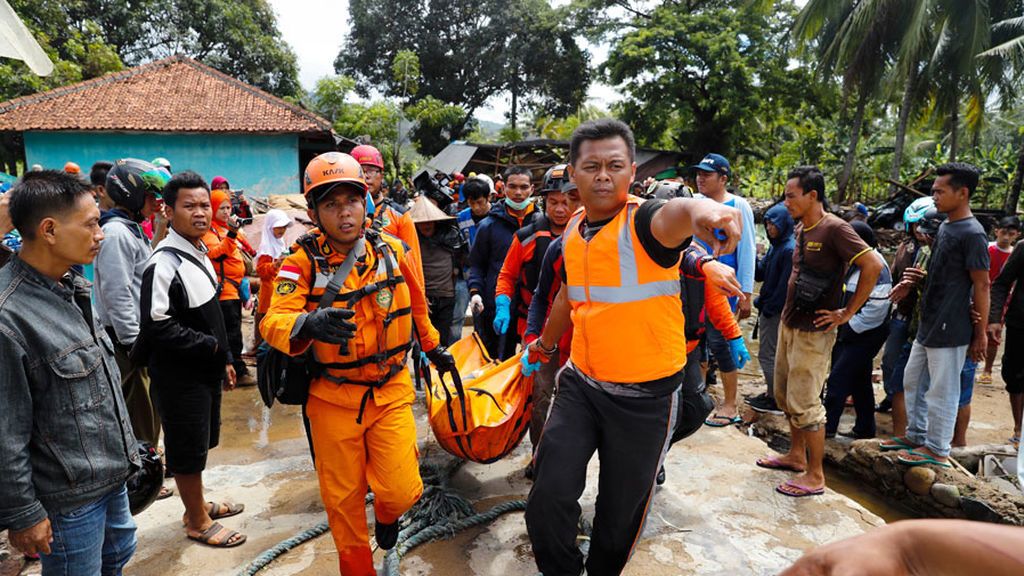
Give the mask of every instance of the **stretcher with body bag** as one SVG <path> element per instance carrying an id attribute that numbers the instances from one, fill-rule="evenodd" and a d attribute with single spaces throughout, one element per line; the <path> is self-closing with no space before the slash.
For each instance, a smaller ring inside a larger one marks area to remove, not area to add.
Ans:
<path id="1" fill-rule="evenodd" d="M 491 359 L 478 335 L 474 332 L 452 345 L 448 350 L 456 360 L 457 372 L 440 375 L 433 366 L 426 367 L 423 374 L 426 384 L 426 403 L 430 426 L 437 441 L 446 451 L 457 457 L 480 463 L 491 463 L 499 460 L 515 449 L 526 433 L 531 418 L 533 377 L 522 376 L 519 354 L 501 363 Z"/>

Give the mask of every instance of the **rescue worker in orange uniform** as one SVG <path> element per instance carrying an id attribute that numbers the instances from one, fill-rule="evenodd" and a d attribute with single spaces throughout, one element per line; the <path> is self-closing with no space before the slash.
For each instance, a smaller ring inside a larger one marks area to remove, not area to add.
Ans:
<path id="1" fill-rule="evenodd" d="M 586 572 L 591 576 L 619 575 L 633 551 L 649 507 L 658 470 L 673 434 L 686 356 L 685 322 L 680 295 L 679 257 L 695 233 L 718 251 L 731 252 L 741 236 L 740 214 L 725 205 L 688 199 L 641 201 L 627 193 L 636 173 L 634 136 L 628 126 L 614 119 L 599 119 L 579 125 L 570 142 L 570 176 L 578 186 L 584 210 L 572 216 L 563 236 L 565 278 L 540 338 L 530 345 L 522 362 L 534 368 L 557 352 L 557 342 L 571 321 L 574 331 L 570 360 L 559 373 L 557 393 L 537 449 L 534 465 L 534 484 L 528 500 L 525 518 L 538 569 L 547 576 L 579 575 L 585 566 L 577 544 L 577 527 L 581 509 L 578 501 L 585 488 L 588 462 L 596 451 L 600 461 L 600 492 L 597 499 Z M 724 289 L 740 294 L 731 284 Z"/>
<path id="2" fill-rule="evenodd" d="M 542 261 L 549 245 L 561 235 L 571 215 L 579 207 L 578 194 L 574 199 L 561 190 L 568 178 L 565 164 L 559 164 L 549 169 L 545 174 L 539 194 L 543 200 L 543 215 L 534 219 L 532 223 L 516 231 L 497 279 L 495 302 L 496 309 L 493 324 L 494 331 L 501 336 L 507 333 L 510 324 L 515 326 L 517 341 L 522 339 L 526 329 L 528 312 L 538 281 Z"/>
<path id="3" fill-rule="evenodd" d="M 248 367 L 242 357 L 243 344 L 242 335 L 242 314 L 241 285 L 247 271 L 242 256 L 243 250 L 251 255 L 255 254 L 239 227 L 239 221 L 231 212 L 230 197 L 226 191 L 215 189 L 211 191 L 211 202 L 213 213 L 210 229 L 202 239 L 207 248 L 207 255 L 214 265 L 220 287 L 219 301 L 227 331 L 228 340 L 234 363 L 238 386 L 251 386 L 256 384 L 255 378 L 250 374 Z"/>
<path id="4" fill-rule="evenodd" d="M 304 172 L 304 189 L 311 218 L 319 227 L 298 240 L 280 268 L 271 305 L 260 327 L 267 343 L 293 356 L 310 351 L 315 368 L 306 408 L 322 497 L 339 557 L 340 573 L 346 576 L 376 575 L 369 543 L 364 500 L 369 486 L 375 495 L 376 541 L 383 550 L 396 545 L 400 516 L 418 500 L 423 490 L 417 462 L 416 429 L 411 406 L 415 396 L 406 362 L 415 323 L 417 339 L 429 358 L 442 372 L 456 369 L 451 355 L 438 344 L 440 337 L 427 318 L 427 305 L 412 269 L 412 253 L 395 237 L 366 228 L 366 186 L 359 163 L 348 155 L 331 151 L 313 159 Z M 331 306 L 318 307 L 321 296 L 350 253 L 356 259 Z"/>
<path id="5" fill-rule="evenodd" d="M 375 146 L 363 144 L 352 149 L 351 156 L 357 160 L 362 167 L 368 190 L 375 207 L 373 218 L 377 227 L 402 241 L 408 246 L 416 265 L 415 271 L 420 286 L 425 286 L 424 281 L 419 240 L 415 225 L 405 206 L 400 205 L 389 197 L 385 197 L 383 191 L 383 173 L 384 167 L 382 155 Z"/>

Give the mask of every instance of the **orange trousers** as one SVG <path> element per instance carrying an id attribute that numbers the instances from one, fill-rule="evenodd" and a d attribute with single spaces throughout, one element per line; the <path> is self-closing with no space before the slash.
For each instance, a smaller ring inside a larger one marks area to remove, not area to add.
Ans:
<path id="1" fill-rule="evenodd" d="M 340 573 L 344 576 L 376 576 L 369 544 L 365 499 L 369 486 L 374 492 L 374 510 L 377 521 L 387 524 L 395 522 L 418 501 L 424 488 L 419 472 L 415 423 L 410 400 L 379 407 L 371 400 L 367 402 L 361 425 L 356 423 L 358 410 L 344 408 L 310 395 L 307 405 L 322 500 L 325 506 L 332 535 L 339 554 Z"/>

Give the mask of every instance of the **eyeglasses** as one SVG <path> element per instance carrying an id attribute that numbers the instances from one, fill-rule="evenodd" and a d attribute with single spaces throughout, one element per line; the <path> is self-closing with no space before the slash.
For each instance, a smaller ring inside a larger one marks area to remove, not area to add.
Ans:
<path id="1" fill-rule="evenodd" d="M 383 171 L 380 169 L 375 167 L 363 168 L 364 175 L 369 176 L 377 176 L 382 175 Z"/>

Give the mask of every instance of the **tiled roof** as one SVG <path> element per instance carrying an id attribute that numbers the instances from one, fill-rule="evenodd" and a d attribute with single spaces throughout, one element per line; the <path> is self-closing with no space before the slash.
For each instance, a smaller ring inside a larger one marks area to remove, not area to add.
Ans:
<path id="1" fill-rule="evenodd" d="M 203 132 L 302 133 L 331 131 L 331 124 L 321 117 L 187 57 L 172 57 L 78 83 L 0 103 L 0 131 L 53 130 Z"/>

